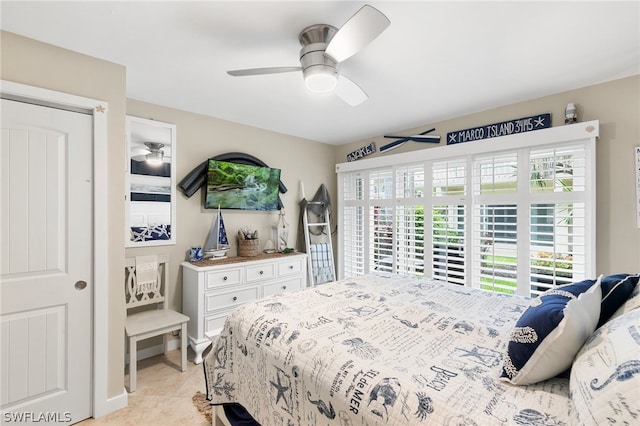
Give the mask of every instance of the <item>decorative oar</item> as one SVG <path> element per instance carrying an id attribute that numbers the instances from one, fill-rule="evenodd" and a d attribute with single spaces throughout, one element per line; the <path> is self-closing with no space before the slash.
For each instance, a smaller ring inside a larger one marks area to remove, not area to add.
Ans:
<path id="1" fill-rule="evenodd" d="M 433 128 L 428 130 L 417 135 L 407 136 L 401 136 L 385 135 L 384 138 L 399 138 L 399 139 L 384 146 L 380 147 L 380 152 L 383 153 L 390 150 L 398 147 L 402 145 L 407 142 L 411 141 L 425 143 L 439 143 L 441 137 L 437 135 L 427 135 L 427 134 L 436 130 Z"/>

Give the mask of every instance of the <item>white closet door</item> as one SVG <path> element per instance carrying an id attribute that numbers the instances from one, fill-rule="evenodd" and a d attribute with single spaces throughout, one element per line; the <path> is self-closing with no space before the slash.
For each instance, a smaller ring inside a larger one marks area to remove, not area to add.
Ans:
<path id="1" fill-rule="evenodd" d="M 1 292 L 0 390 L 3 421 L 70 424 L 91 416 L 93 270 L 92 265 L 92 116 L 2 99 L 2 127 L 0 156 L 1 174 L 1 238 L 0 288 Z"/>

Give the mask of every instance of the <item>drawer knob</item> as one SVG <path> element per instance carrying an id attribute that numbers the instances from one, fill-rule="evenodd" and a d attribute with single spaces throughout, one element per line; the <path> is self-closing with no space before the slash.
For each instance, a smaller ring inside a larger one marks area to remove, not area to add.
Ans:
<path id="1" fill-rule="evenodd" d="M 264 273 L 264 271 L 260 270 L 259 273 L 261 275 L 265 274 Z"/>
<path id="2" fill-rule="evenodd" d="M 223 281 L 226 281 L 228 278 L 229 277 L 225 276 L 223 277 Z"/>
<path id="3" fill-rule="evenodd" d="M 281 289 L 286 290 L 287 286 L 286 285 L 281 287 L 283 288 Z"/>
<path id="4" fill-rule="evenodd" d="M 289 269 L 293 269 L 295 267 L 293 265 L 289 265 Z"/>
<path id="5" fill-rule="evenodd" d="M 234 296 L 232 300 L 235 302 L 236 300 L 237 302 L 238 297 L 236 296 Z"/>

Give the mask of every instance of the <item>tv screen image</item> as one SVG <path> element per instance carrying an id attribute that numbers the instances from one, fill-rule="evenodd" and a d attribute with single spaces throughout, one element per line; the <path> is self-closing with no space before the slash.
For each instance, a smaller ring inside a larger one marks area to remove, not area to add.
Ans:
<path id="1" fill-rule="evenodd" d="M 265 211 L 272 210 L 278 210 L 278 203 L 279 183 L 281 170 L 273 168 L 234 163 L 210 159 L 208 163 L 205 208 L 209 209 L 218 208 L 226 209 L 259 210 Z"/>

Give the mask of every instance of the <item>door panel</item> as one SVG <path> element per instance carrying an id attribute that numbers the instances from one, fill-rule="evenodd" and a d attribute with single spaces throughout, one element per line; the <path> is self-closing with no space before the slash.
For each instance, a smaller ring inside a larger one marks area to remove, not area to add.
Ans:
<path id="1" fill-rule="evenodd" d="M 65 391 L 66 368 L 65 363 L 66 358 L 64 337 L 66 333 L 65 317 L 68 312 L 65 306 L 54 306 L 52 307 L 4 315 L 2 319 L 2 345 L 11 349 L 7 353 L 7 359 L 2 361 L 6 379 L 2 381 L 6 389 L 2 396 L 2 406 L 18 402 L 28 398 L 32 399 Z"/>
<path id="2" fill-rule="evenodd" d="M 2 260 L 0 265 L 1 315 L 0 341 L 3 349 L 0 364 L 3 420 L 9 415 L 16 420 L 26 414 L 55 423 L 76 422 L 91 416 L 92 338 L 92 265 L 92 116 L 2 99 L 2 139 L 0 157 L 2 172 L 1 202 Z M 85 289 L 76 289 L 74 284 L 80 280 L 88 283 Z"/>

